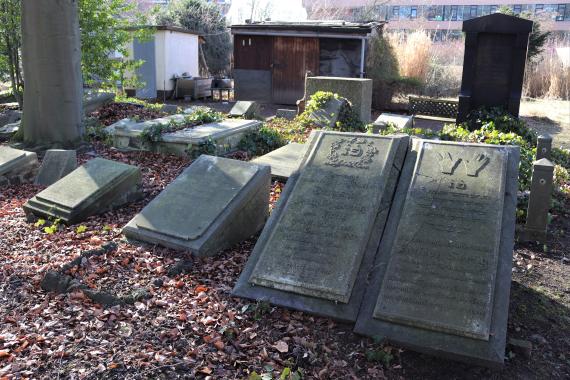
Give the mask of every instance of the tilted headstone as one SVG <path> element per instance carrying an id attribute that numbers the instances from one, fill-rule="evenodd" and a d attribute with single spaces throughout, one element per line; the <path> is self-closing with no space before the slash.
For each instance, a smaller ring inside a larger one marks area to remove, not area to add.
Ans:
<path id="1" fill-rule="evenodd" d="M 471 111 L 483 107 L 501 107 L 518 118 L 529 36 L 532 29 L 533 22 L 523 18 L 511 16 L 500 13 L 493 14 L 472 19 L 463 22 L 463 30 L 466 35 L 463 71 L 459 103 L 458 122 L 464 122 Z"/>
<path id="2" fill-rule="evenodd" d="M 188 250 L 198 256 L 209 256 L 217 254 L 222 250 L 250 237 L 262 228 L 267 218 L 270 182 L 270 168 L 241 161 L 203 155 L 195 161 L 163 191 L 124 227 L 123 232 L 127 237 L 180 250 Z"/>
<path id="3" fill-rule="evenodd" d="M 36 185 L 50 186 L 51 185 L 67 175 L 77 168 L 77 156 L 75 150 L 61 150 L 54 149 L 46 151 L 46 152 L 35 181 Z"/>
<path id="4" fill-rule="evenodd" d="M 276 112 L 276 118 L 283 118 L 289 120 L 294 120 L 297 115 L 297 110 L 285 109 L 278 109 Z"/>
<path id="5" fill-rule="evenodd" d="M 4 185 L 31 182 L 35 176 L 39 164 L 38 162 L 36 153 L 15 149 L 8 146 L 0 146 L 0 186 Z"/>
<path id="6" fill-rule="evenodd" d="M 107 92 L 100 92 L 96 90 L 88 89 L 84 89 L 83 98 L 83 110 L 85 114 L 89 114 L 94 111 L 101 107 L 114 101 L 115 97 L 115 93 Z"/>
<path id="7" fill-rule="evenodd" d="M 389 125 L 393 125 L 396 129 L 401 130 L 405 128 L 412 128 L 413 116 L 386 113 L 382 113 L 375 121 L 373 124 L 373 133 L 378 133 L 382 130 L 386 130 Z"/>
<path id="8" fill-rule="evenodd" d="M 267 154 L 252 160 L 252 163 L 266 165 L 271 167 L 271 174 L 273 178 L 280 180 L 286 180 L 298 169 L 304 154 L 307 145 L 298 143 L 290 143 Z"/>
<path id="9" fill-rule="evenodd" d="M 534 162 L 532 176 L 529 201 L 528 205 L 526 221 L 522 235 L 520 240 L 525 241 L 531 241 L 546 242 L 548 225 L 548 216 L 551 205 L 553 186 L 553 182 L 554 164 L 546 158 L 543 158 Z"/>
<path id="10" fill-rule="evenodd" d="M 242 117 L 246 119 L 253 119 L 257 117 L 259 112 L 259 103 L 252 101 L 237 101 L 230 111 L 229 116 L 232 117 Z"/>
<path id="11" fill-rule="evenodd" d="M 542 134 L 538 136 L 537 145 L 536 160 L 541 160 L 539 159 L 545 158 L 549 160 L 551 159 L 552 143 L 553 139 L 551 134 Z"/>
<path id="12" fill-rule="evenodd" d="M 373 262 L 408 144 L 409 136 L 387 137 L 353 133 L 343 133 L 319 131 L 313 134 L 299 171 L 290 178 L 278 204 L 262 233 L 233 291 L 234 295 L 275 304 L 346 321 L 355 321 L 365 288 L 367 274 Z"/>
<path id="13" fill-rule="evenodd" d="M 355 112 L 359 117 L 362 122 L 367 123 L 371 120 L 372 92 L 373 86 L 373 79 L 329 77 L 318 76 L 316 77 L 306 77 L 306 86 L 304 99 L 308 99 L 318 91 L 332 92 L 346 98 L 351 104 Z"/>
<path id="14" fill-rule="evenodd" d="M 178 107 L 177 105 L 169 104 L 164 104 L 161 109 L 161 111 L 170 114 L 176 114 L 178 111 Z"/>
<path id="15" fill-rule="evenodd" d="M 141 197 L 141 172 L 139 168 L 134 166 L 101 158 L 96 158 L 89 161 L 35 196 L 24 205 L 24 211 L 28 214 L 34 214 L 38 216 L 58 218 L 67 224 L 73 224 L 81 221 L 92 215 L 99 214 L 137 199 Z"/>
<path id="16" fill-rule="evenodd" d="M 314 111 L 309 115 L 309 119 L 315 124 L 321 128 L 327 129 L 331 129 L 335 128 L 340 116 L 341 112 L 344 107 L 349 107 L 347 99 L 342 98 L 332 98 L 325 103 L 322 107 Z"/>
<path id="17" fill-rule="evenodd" d="M 390 214 L 355 329 L 357 333 L 380 338 L 423 352 L 459 359 L 471 363 L 498 367 L 504 362 L 517 196 L 519 153 L 518 147 L 415 140 L 412 149 L 407 155 Z"/>

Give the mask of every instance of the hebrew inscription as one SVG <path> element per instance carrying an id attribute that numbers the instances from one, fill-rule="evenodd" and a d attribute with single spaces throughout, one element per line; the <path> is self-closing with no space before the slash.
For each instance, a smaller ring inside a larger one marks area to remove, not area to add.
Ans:
<path id="1" fill-rule="evenodd" d="M 501 225 L 508 153 L 502 148 L 468 145 L 464 146 L 433 142 L 422 142 L 419 157 L 409 189 L 385 275 L 374 312 L 374 318 L 484 340 L 489 340 L 492 305 L 501 231 Z"/>
<path id="2" fill-rule="evenodd" d="M 378 213 L 387 174 L 391 169 L 392 163 L 387 162 L 393 143 L 391 139 L 377 136 L 358 137 L 336 134 L 323 134 L 319 138 L 281 213 L 249 280 L 250 283 L 343 303 L 348 303 L 375 218 Z"/>

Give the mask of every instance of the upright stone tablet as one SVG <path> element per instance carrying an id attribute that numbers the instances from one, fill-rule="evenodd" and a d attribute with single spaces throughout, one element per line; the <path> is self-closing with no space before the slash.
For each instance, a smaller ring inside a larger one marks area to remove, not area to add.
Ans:
<path id="1" fill-rule="evenodd" d="M 347 321 L 354 321 L 363 295 L 368 271 L 374 258 L 408 143 L 408 136 L 390 137 L 320 131 L 313 135 L 298 173 L 290 178 L 278 206 L 264 230 L 234 290 L 233 295 L 259 300 L 266 300 L 272 303 Z"/>
<path id="2" fill-rule="evenodd" d="M 503 363 L 504 355 L 514 233 L 519 154 L 518 148 L 492 145 L 454 143 L 416 140 L 412 152 L 408 154 L 391 213 L 380 247 L 372 281 L 364 300 L 355 331 L 364 335 L 384 337 L 391 341 L 423 351 L 445 355 L 480 364 L 494 365 Z"/>
<path id="3" fill-rule="evenodd" d="M 102 213 L 136 199 L 141 196 L 141 173 L 138 167 L 100 158 L 96 158 L 89 161 L 29 200 L 24 206 L 25 213 L 57 218 L 68 224 L 77 223 L 92 215 Z"/>
<path id="4" fill-rule="evenodd" d="M 181 250 L 189 250 L 199 256 L 212 256 L 218 252 L 252 236 L 262 228 L 266 220 L 269 208 L 270 168 L 241 161 L 202 155 L 123 228 L 124 234 L 130 238 Z"/>
<path id="5" fill-rule="evenodd" d="M 45 155 L 39 170 L 38 176 L 36 177 L 35 184 L 40 185 L 47 186 L 51 185 L 67 175 L 77 168 L 77 156 L 75 150 L 65 150 L 54 149 L 46 151 Z"/>
<path id="6" fill-rule="evenodd" d="M 0 186 L 4 185 L 31 182 L 37 172 L 38 162 L 36 153 L 15 149 L 5 145 L 0 147 Z"/>

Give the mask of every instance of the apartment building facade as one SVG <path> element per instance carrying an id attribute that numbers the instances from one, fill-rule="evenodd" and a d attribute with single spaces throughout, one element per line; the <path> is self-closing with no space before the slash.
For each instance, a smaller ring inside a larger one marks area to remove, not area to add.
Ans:
<path id="1" fill-rule="evenodd" d="M 483 1 L 465 0 L 433 0 L 429 2 L 413 0 L 393 0 L 385 1 L 363 0 L 303 0 L 310 19 L 323 19 L 338 18 L 353 21 L 387 21 L 386 29 L 399 30 L 412 30 L 421 29 L 432 31 L 437 35 L 447 33 L 456 34 L 460 33 L 463 21 L 497 12 L 500 7 L 507 6 L 516 14 L 526 13 L 532 15 L 540 21 L 544 29 L 566 36 L 570 36 L 570 3 L 556 2 L 540 3 L 536 0 L 487 0 Z"/>

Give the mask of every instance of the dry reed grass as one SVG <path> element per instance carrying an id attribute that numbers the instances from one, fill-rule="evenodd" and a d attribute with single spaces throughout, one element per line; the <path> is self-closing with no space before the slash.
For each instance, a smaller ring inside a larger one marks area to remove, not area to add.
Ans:
<path id="1" fill-rule="evenodd" d="M 568 46 L 568 41 L 555 43 L 551 42 L 547 47 L 539 58 L 526 67 L 524 86 L 524 95 L 533 98 L 560 99 L 570 99 L 570 65 L 566 64 L 562 61 L 557 53 L 557 48 L 565 45 Z"/>

